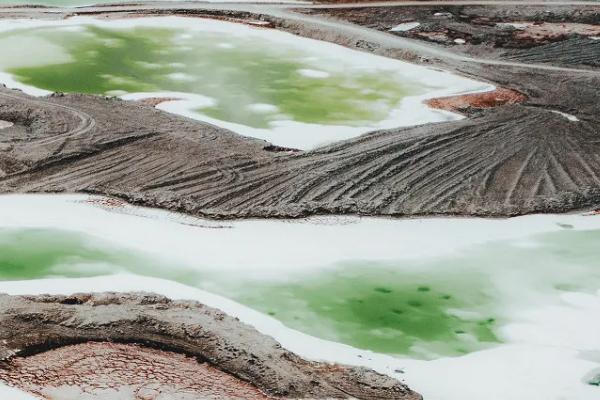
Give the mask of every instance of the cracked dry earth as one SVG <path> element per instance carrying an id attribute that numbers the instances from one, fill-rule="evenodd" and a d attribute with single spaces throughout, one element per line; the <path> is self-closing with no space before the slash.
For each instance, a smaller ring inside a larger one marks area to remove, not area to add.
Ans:
<path id="1" fill-rule="evenodd" d="M 80 400 L 95 399 L 116 400 L 120 399 L 155 400 L 239 399 L 262 400 L 271 398 L 251 385 L 196 359 L 180 354 L 129 344 L 122 344 L 90 342 L 58 348 L 28 357 L 20 357 L 12 359 L 5 368 L 0 369 L 0 380 L 47 399 L 76 399 Z"/>
<path id="2" fill-rule="evenodd" d="M 307 361 L 286 350 L 272 338 L 260 333 L 250 326 L 217 310 L 192 301 L 172 301 L 162 296 L 140 293 L 119 294 L 103 293 L 66 296 L 10 296 L 0 294 L 0 380 L 49 399 L 82 400 L 89 398 L 113 399 L 131 399 L 131 392 L 143 393 L 135 399 L 183 400 L 203 398 L 228 399 L 302 398 L 321 399 L 379 399 L 418 400 L 422 397 L 397 380 L 365 368 Z"/>

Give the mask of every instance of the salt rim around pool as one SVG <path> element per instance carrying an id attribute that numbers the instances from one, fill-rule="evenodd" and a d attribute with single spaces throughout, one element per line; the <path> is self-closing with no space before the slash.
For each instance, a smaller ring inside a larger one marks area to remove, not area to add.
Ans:
<path id="1" fill-rule="evenodd" d="M 83 29 L 84 24 L 107 28 L 125 29 L 139 27 L 184 29 L 196 32 L 206 32 L 245 37 L 251 36 L 277 45 L 307 49 L 315 56 L 314 66 L 299 73 L 314 79 L 327 79 L 319 67 L 328 62 L 329 68 L 343 68 L 345 64 L 364 71 L 386 74 L 393 74 L 404 81 L 416 84 L 424 88 L 425 94 L 404 97 L 384 120 L 364 126 L 349 126 L 307 123 L 290 120 L 273 120 L 267 130 L 215 119 L 197 111 L 215 99 L 197 94 L 185 93 L 167 93 L 177 95 L 177 100 L 164 102 L 157 106 L 162 110 L 211 123 L 234 131 L 240 134 L 265 140 L 278 145 L 306 150 L 337 141 L 352 138 L 374 130 L 410 126 L 426 123 L 463 119 L 462 115 L 430 108 L 424 102 L 429 99 L 439 97 L 494 90 L 494 85 L 475 81 L 450 73 L 351 49 L 327 42 L 296 36 L 286 32 L 215 20 L 178 17 L 152 17 L 117 20 L 101 20 L 88 17 L 74 17 L 61 21 L 18 20 L 4 21 L 0 24 L 0 32 L 32 28 L 53 27 L 71 30 Z M 47 95 L 51 92 L 18 82 L 8 73 L 0 71 L 0 81 L 10 87 L 20 89 L 29 94 L 37 96 Z M 131 100 L 157 97 L 157 93 L 126 93 L 116 92 L 112 94 Z M 51 60 L 44 61 L 41 57 L 40 65 L 52 64 Z"/>
<path id="2" fill-rule="evenodd" d="M 102 198 L 78 195 L 0 195 L 0 228 L 54 228 L 90 234 L 102 239 L 138 250 L 150 249 L 158 255 L 203 267 L 226 268 L 230 271 L 257 271 L 259 278 L 319 268 L 324 264 L 346 258 L 382 260 L 431 257 L 465 251 L 474 244 L 507 239 L 518 239 L 522 246 L 537 246 L 531 235 L 567 230 L 582 231 L 600 229 L 600 217 L 579 215 L 535 215 L 502 220 L 432 218 L 428 219 L 396 220 L 371 218 L 314 218 L 298 221 L 275 221 L 253 220 L 222 223 L 197 219 L 168 212 L 123 205 L 113 205 Z M 510 400 L 597 399 L 599 389 L 583 381 L 600 363 L 597 351 L 600 346 L 600 291 L 586 293 L 564 290 L 552 302 L 538 296 L 521 303 L 521 296 L 516 296 L 505 312 L 512 317 L 500 329 L 504 343 L 488 349 L 461 356 L 426 361 L 394 357 L 316 338 L 288 328 L 275 319 L 226 298 L 170 281 L 126 274 L 96 278 L 32 280 L 0 283 L 0 291 L 12 294 L 69 293 L 92 291 L 151 291 L 176 299 L 194 299 L 220 309 L 279 341 L 284 347 L 307 358 L 369 367 L 402 380 L 429 399 L 438 400 Z"/>

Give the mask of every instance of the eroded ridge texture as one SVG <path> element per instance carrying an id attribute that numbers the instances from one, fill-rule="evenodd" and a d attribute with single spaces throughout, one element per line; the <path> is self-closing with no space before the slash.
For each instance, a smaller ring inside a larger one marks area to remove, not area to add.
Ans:
<path id="1" fill-rule="evenodd" d="M 5 369 L 0 369 L 0 379 L 13 385 L 45 398 L 110 399 L 121 399 L 125 398 L 151 400 L 170 399 L 186 400 L 203 399 L 266 399 L 270 398 L 253 386 L 217 369 L 180 354 L 133 345 L 107 343 L 90 342 L 81 344 L 61 347 L 28 357 L 16 358 L 10 361 Z"/>
<path id="2" fill-rule="evenodd" d="M 490 109 L 467 109 L 469 119 L 370 133 L 362 137 L 306 152 L 288 152 L 259 140 L 246 138 L 213 126 L 164 113 L 142 104 L 92 96 L 72 95 L 34 98 L 12 91 L 0 90 L 0 119 L 14 123 L 0 133 L 0 192 L 86 192 L 117 196 L 137 204 L 161 207 L 197 215 L 221 218 L 248 217 L 298 217 L 312 214 L 349 213 L 368 215 L 458 215 L 503 216 L 542 212 L 561 212 L 600 206 L 600 104 L 597 100 L 600 78 L 592 73 L 569 77 L 562 72 L 521 70 L 507 67 L 476 66 L 469 68 L 469 74 L 486 76 L 504 88 L 516 90 L 528 98 L 523 104 L 508 104 Z"/>
<path id="3" fill-rule="evenodd" d="M 0 379 L 34 393 L 62 398 L 75 392 L 89 396 L 95 395 L 140 394 L 137 398 L 161 399 L 160 394 L 170 393 L 182 399 L 201 398 L 310 398 L 417 399 L 421 397 L 396 380 L 367 369 L 311 362 L 285 350 L 274 340 L 222 312 L 191 301 L 174 302 L 160 296 L 139 294 L 109 294 L 58 296 L 14 296 L 0 295 Z"/>

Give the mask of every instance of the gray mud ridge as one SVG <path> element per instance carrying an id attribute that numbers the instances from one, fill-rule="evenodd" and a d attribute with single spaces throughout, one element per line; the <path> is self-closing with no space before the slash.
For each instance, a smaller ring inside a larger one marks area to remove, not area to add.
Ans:
<path id="1" fill-rule="evenodd" d="M 288 398 L 340 398 L 417 400 L 421 397 L 396 380 L 368 369 L 307 361 L 283 349 L 277 342 L 235 319 L 217 310 L 192 301 L 172 301 L 160 296 L 148 294 L 81 294 L 70 296 L 16 296 L 0 295 L 0 368 L 7 368 L 1 363 L 15 357 L 25 357 L 67 345 L 90 342 L 136 343 L 168 351 L 174 351 L 194 357 L 255 386 L 270 396 Z"/>
<path id="2" fill-rule="evenodd" d="M 556 65 L 598 68 L 600 64 L 600 41 L 572 32 L 544 37 L 520 35 L 519 29 L 501 28 L 496 24 L 528 22 L 536 24 L 584 24 L 594 26 L 600 25 L 600 5 L 591 3 L 585 6 L 575 6 L 557 4 L 531 5 L 526 4 L 518 5 L 429 5 L 424 1 L 422 5 L 409 7 L 404 6 L 347 8 L 300 9 L 305 13 L 345 20 L 366 27 L 387 32 L 398 24 L 416 21 L 420 23 L 418 27 L 405 32 L 394 32 L 393 34 L 452 48 L 454 52 L 490 58 Z M 463 39 L 467 45 L 456 45 L 454 39 Z"/>
<path id="3" fill-rule="evenodd" d="M 584 66 L 592 67 L 600 69 L 600 40 L 592 40 L 588 38 L 574 37 L 561 41 L 542 45 L 529 49 L 513 49 L 502 53 L 502 58 L 510 60 L 532 63 L 541 63 Z"/>
<path id="4" fill-rule="evenodd" d="M 561 72 L 534 72 L 505 67 L 471 66 L 463 72 L 473 76 L 482 76 L 498 85 L 518 90 L 528 97 L 527 103 L 484 110 L 464 110 L 470 117 L 464 120 L 376 132 L 308 152 L 289 152 L 259 140 L 247 138 L 208 124 L 168 114 L 138 103 L 87 95 L 57 95 L 45 98 L 33 98 L 15 91 L 0 88 L 0 120 L 13 122 L 14 126 L 0 131 L 0 193 L 40 192 L 83 192 L 115 196 L 139 205 L 154 206 L 212 218 L 261 217 L 300 217 L 317 214 L 348 214 L 397 216 L 444 215 L 508 216 L 539 212 L 561 212 L 600 207 L 600 77 L 589 74 L 567 76 Z M 580 120 L 572 122 L 552 110 L 573 114 Z"/>

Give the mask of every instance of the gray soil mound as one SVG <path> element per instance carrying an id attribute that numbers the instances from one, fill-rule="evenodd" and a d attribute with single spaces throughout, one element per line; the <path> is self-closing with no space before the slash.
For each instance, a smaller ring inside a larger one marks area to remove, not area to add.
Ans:
<path id="1" fill-rule="evenodd" d="M 421 397 L 396 380 L 367 369 L 307 361 L 285 350 L 271 338 L 219 311 L 191 301 L 174 302 L 160 296 L 143 294 L 108 294 L 61 296 L 14 296 L 0 295 L 0 379 L 36 391 L 67 385 L 82 389 L 94 387 L 107 375 L 116 374 L 119 382 L 138 385 L 139 376 L 130 372 L 137 368 L 149 375 L 148 368 L 158 369 L 151 380 L 177 386 L 176 372 L 160 370 L 160 361 L 170 357 L 184 368 L 191 368 L 205 378 L 207 374 L 245 391 L 253 398 L 261 398 L 260 392 L 251 388 L 248 383 L 268 396 L 290 398 L 340 398 L 417 400 Z M 90 364 L 102 364 L 97 379 L 82 376 L 72 370 L 65 375 L 66 361 L 71 358 L 89 369 Z M 126 347 L 99 347 L 89 342 L 111 342 L 143 345 L 161 352 Z M 119 373 L 118 369 L 123 357 L 132 359 L 129 373 Z M 205 365 L 193 366 L 189 360 L 164 352 L 175 352 L 194 358 Z M 188 379 L 179 383 L 200 390 L 208 389 L 206 385 L 199 386 Z M 33 372 L 24 377 L 19 371 L 28 371 L 36 360 L 42 362 Z M 80 348 L 79 356 L 68 345 L 89 343 Z M 34 371 L 39 369 L 58 372 L 55 376 Z M 222 391 L 228 388 L 216 384 L 213 390 Z"/>
<path id="2" fill-rule="evenodd" d="M 446 47 L 451 47 L 454 52 L 478 56 L 567 66 L 572 65 L 593 67 L 598 65 L 597 58 L 599 43 L 593 43 L 588 36 L 599 36 L 593 32 L 600 32 L 600 6 L 596 4 L 573 6 L 555 4 L 533 5 L 523 4 L 518 6 L 510 5 L 429 5 L 424 2 L 418 6 L 369 7 L 337 9 L 333 8 L 309 9 L 301 10 L 304 12 L 348 21 L 366 27 L 382 31 L 388 31 L 398 24 L 415 21 L 420 23 L 419 27 L 403 32 L 393 32 L 396 35 L 429 42 Z M 466 45 L 456 45 L 455 39 L 463 39 Z M 525 23 L 531 26 L 518 28 Z M 571 39 L 585 39 L 579 42 Z M 513 23 L 518 27 L 511 27 Z"/>
<path id="3" fill-rule="evenodd" d="M 570 78 L 561 73 L 534 74 L 506 68 L 481 66 L 478 72 L 505 86 L 517 89 L 528 97 L 528 102 L 483 110 L 466 110 L 471 118 L 460 121 L 370 133 L 362 137 L 308 152 L 269 151 L 279 149 L 259 140 L 249 139 L 210 125 L 167 114 L 141 104 L 92 96 L 70 95 L 36 99 L 0 89 L 0 119 L 14 122 L 15 126 L 3 130 L 0 136 L 0 192 L 87 192 L 116 196 L 137 204 L 156 206 L 197 215 L 219 218 L 252 217 L 299 217 L 314 214 L 349 214 L 402 216 L 419 215 L 457 215 L 506 216 L 540 212 L 559 212 L 600 206 L 600 112 L 597 100 L 600 78 L 588 75 Z M 572 122 L 552 110 L 575 114 L 579 121 Z"/>
<path id="4" fill-rule="evenodd" d="M 578 8 L 563 6 L 426 6 L 303 10 L 312 13 L 330 15 L 384 31 L 398 23 L 417 20 L 422 24 L 414 30 L 398 34 L 426 41 L 431 40 L 418 34 L 444 32 L 453 52 L 432 50 L 419 56 L 419 46 L 404 52 L 405 39 L 346 24 L 289 16 L 266 18 L 283 30 L 397 58 L 409 57 L 412 61 L 440 67 L 520 93 L 526 101 L 485 109 L 470 107 L 460 110 L 469 117 L 465 120 L 376 132 L 308 152 L 289 151 L 263 141 L 247 138 L 214 126 L 164 113 L 144 104 L 90 96 L 70 95 L 35 98 L 0 88 L 0 119 L 15 124 L 0 132 L 0 193 L 29 192 L 83 192 L 115 196 L 136 204 L 159 207 L 212 218 L 271 217 L 290 218 L 321 214 L 347 214 L 400 216 L 447 215 L 510 216 L 542 212 L 560 212 L 600 208 L 600 73 L 592 70 L 600 42 L 580 35 L 599 21 L 600 7 L 592 5 Z M 181 10 L 159 12 L 243 19 L 252 16 L 245 11 Z M 515 63 L 480 62 L 452 56 L 455 50 L 477 55 L 483 52 L 492 59 L 511 58 Z M 498 28 L 498 23 L 531 21 L 528 30 Z M 571 68 L 530 68 L 520 62 L 568 64 Z M 456 47 L 452 39 L 466 33 L 468 45 Z"/>
<path id="5" fill-rule="evenodd" d="M 576 37 L 566 40 L 548 44 L 525 50 L 513 50 L 502 53 L 502 58 L 531 63 L 552 63 L 587 66 L 596 68 L 600 68 L 600 40 L 596 40 L 585 37 Z"/>

